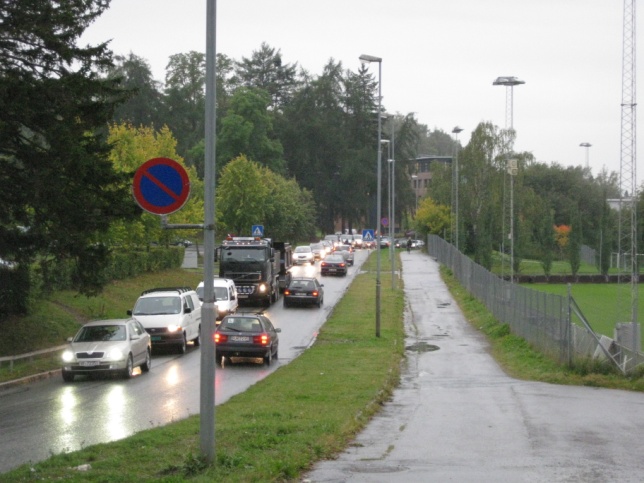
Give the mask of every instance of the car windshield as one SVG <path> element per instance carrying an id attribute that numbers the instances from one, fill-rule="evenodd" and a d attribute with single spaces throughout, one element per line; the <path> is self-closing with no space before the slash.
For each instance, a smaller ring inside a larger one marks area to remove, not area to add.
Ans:
<path id="1" fill-rule="evenodd" d="M 340 255 L 331 255 L 330 257 L 329 255 L 326 259 L 327 262 L 343 262 L 344 260 L 344 258 Z"/>
<path id="2" fill-rule="evenodd" d="M 295 249 L 295 253 L 306 253 L 311 252 L 311 247 L 309 246 L 299 246 Z"/>
<path id="3" fill-rule="evenodd" d="M 223 301 L 228 300 L 228 291 L 226 287 L 214 287 L 214 293 L 216 301 Z M 204 288 L 205 287 L 201 286 L 196 289 L 196 291 L 200 300 L 203 300 L 204 294 Z"/>
<path id="4" fill-rule="evenodd" d="M 303 280 L 293 280 L 288 288 L 293 289 L 300 289 L 311 290 L 315 288 L 315 283 L 311 280 L 307 280 L 301 279 Z"/>
<path id="5" fill-rule="evenodd" d="M 181 301 L 180 297 L 148 297 L 139 299 L 133 311 L 133 315 L 150 315 L 173 314 L 177 314 L 181 313 Z"/>
<path id="6" fill-rule="evenodd" d="M 119 325 L 102 325 L 100 326 L 86 326 L 81 329 L 75 338 L 73 342 L 88 342 L 111 341 L 126 341 L 126 330 L 125 326 Z"/>
<path id="7" fill-rule="evenodd" d="M 220 325 L 220 329 L 227 329 L 239 332 L 261 332 L 262 330 L 261 322 L 258 319 L 249 317 L 229 317 L 224 319 Z"/>

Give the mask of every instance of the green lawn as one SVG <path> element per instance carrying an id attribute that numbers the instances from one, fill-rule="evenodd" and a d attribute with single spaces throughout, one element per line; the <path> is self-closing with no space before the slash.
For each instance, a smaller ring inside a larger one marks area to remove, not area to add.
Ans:
<path id="1" fill-rule="evenodd" d="M 616 323 L 630 321 L 631 301 L 630 284 L 588 284 L 580 283 L 571 285 L 571 294 L 587 320 L 595 331 L 614 339 L 614 328 Z M 567 284 L 529 284 L 524 287 L 564 296 L 568 294 Z M 644 320 L 644 288 L 640 285 L 638 289 L 638 319 L 641 324 Z"/>

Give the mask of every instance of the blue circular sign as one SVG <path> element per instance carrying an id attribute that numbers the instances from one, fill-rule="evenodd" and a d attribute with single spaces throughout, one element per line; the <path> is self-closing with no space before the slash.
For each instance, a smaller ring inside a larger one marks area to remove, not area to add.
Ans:
<path id="1" fill-rule="evenodd" d="M 181 208 L 188 199 L 190 192 L 190 182 L 185 168 L 174 160 L 167 158 L 154 158 L 147 161 L 137 169 L 133 182 L 133 191 L 136 202 L 145 210 L 156 215 L 165 215 L 173 213 Z"/>

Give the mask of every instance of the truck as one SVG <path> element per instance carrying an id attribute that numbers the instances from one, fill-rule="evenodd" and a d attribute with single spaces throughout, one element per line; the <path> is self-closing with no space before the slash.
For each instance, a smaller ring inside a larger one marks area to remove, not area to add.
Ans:
<path id="1" fill-rule="evenodd" d="M 287 242 L 274 242 L 273 245 L 276 251 L 279 251 L 280 264 L 279 279 L 279 290 L 282 294 L 293 278 L 290 270 L 293 265 L 292 246 Z"/>
<path id="2" fill-rule="evenodd" d="M 268 307 L 279 299 L 280 291 L 281 254 L 275 247 L 271 239 L 255 237 L 227 237 L 215 251 L 215 261 L 219 261 L 219 277 L 233 280 L 237 290 L 237 294 L 240 304 L 260 304 Z"/>

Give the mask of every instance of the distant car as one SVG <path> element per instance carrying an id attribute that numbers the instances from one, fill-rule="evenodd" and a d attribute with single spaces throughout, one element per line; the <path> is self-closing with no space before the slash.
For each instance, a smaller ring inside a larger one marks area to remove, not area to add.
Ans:
<path id="1" fill-rule="evenodd" d="M 215 348 L 217 363 L 222 364 L 226 358 L 262 358 L 265 365 L 270 365 L 273 359 L 278 359 L 279 338 L 278 334 L 282 329 L 275 328 L 270 320 L 263 314 L 257 313 L 227 315 L 217 328 L 214 335 L 216 347 Z"/>
<path id="2" fill-rule="evenodd" d="M 418 239 L 413 241 L 415 241 L 415 247 L 418 248 L 422 248 L 425 244 L 426 243 L 422 240 Z"/>
<path id="3" fill-rule="evenodd" d="M 333 250 L 334 245 L 333 244 L 331 241 L 325 240 L 321 240 L 320 243 L 324 246 L 326 253 L 326 255 L 330 254 Z"/>
<path id="4" fill-rule="evenodd" d="M 143 373 L 151 369 L 151 341 L 149 335 L 136 319 L 125 319 L 101 320 L 89 322 L 82 327 L 73 338 L 68 338 L 69 346 L 62 354 L 62 377 L 65 382 L 73 382 L 76 375 L 87 375 L 111 373 L 118 374 L 125 378 L 132 377 L 134 368 L 140 366 Z"/>
<path id="5" fill-rule="evenodd" d="M 320 260 L 324 258 L 326 256 L 327 252 L 324 244 L 320 243 L 311 243 L 310 246 L 316 260 Z"/>
<path id="6" fill-rule="evenodd" d="M 343 244 L 336 247 L 335 253 L 338 253 L 342 255 L 349 266 L 354 266 L 354 250 L 352 246 Z"/>
<path id="7" fill-rule="evenodd" d="M 347 263 L 342 255 L 338 253 L 334 253 L 329 255 L 321 262 L 320 267 L 320 271 L 322 276 L 329 275 L 341 275 L 346 276 L 348 271 Z"/>
<path id="8" fill-rule="evenodd" d="M 322 306 L 324 295 L 323 286 L 316 278 L 298 277 L 292 279 L 290 284 L 284 292 L 283 305 L 285 307 L 291 307 L 295 305 L 316 305 L 318 308 Z"/>
<path id="9" fill-rule="evenodd" d="M 380 242 L 380 248 L 389 248 L 391 242 L 388 237 L 381 237 Z"/>
<path id="10" fill-rule="evenodd" d="M 296 264 L 303 264 L 307 263 L 314 264 L 315 260 L 313 252 L 310 246 L 297 246 L 293 253 L 293 262 Z"/>
<path id="11" fill-rule="evenodd" d="M 219 321 L 226 315 L 237 312 L 238 306 L 238 300 L 236 287 L 233 280 L 224 278 L 214 278 L 213 280 L 215 301 L 217 308 L 217 314 L 216 319 Z M 200 282 L 196 290 L 200 303 L 203 303 L 204 293 L 204 282 Z"/>
<path id="12" fill-rule="evenodd" d="M 353 237 L 353 244 L 354 248 L 358 249 L 363 248 L 363 242 L 362 235 L 360 234 L 354 234 Z"/>

